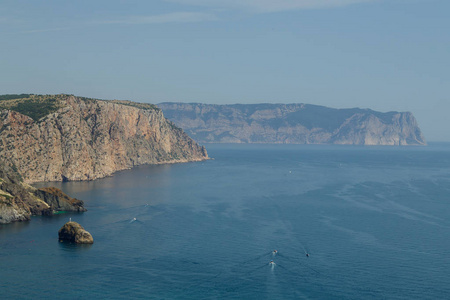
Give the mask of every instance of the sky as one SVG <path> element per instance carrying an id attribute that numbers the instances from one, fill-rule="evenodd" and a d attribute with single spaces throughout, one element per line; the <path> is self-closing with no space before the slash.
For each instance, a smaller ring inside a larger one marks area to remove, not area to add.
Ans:
<path id="1" fill-rule="evenodd" d="M 122 99 L 154 103 L 169 101 L 223 104 L 242 103 L 306 103 L 339 108 L 368 108 L 380 111 L 412 111 L 428 141 L 450 141 L 450 0 L 141 0 L 80 0 L 74 1 L 52 0 L 0 0 L 0 94 L 23 93 L 48 94 L 64 93 L 103 99 Z"/>

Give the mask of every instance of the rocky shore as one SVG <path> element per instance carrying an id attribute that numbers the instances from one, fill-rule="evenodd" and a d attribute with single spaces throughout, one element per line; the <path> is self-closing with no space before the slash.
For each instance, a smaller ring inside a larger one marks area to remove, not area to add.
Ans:
<path id="1" fill-rule="evenodd" d="M 60 190 L 54 187 L 48 188 L 37 189 L 23 182 L 21 177 L 18 172 L 4 163 L 0 163 L 0 224 L 5 224 L 17 221 L 28 221 L 32 215 L 52 215 L 59 212 L 83 212 L 87 210 L 83 207 L 83 201 L 69 197 Z"/>

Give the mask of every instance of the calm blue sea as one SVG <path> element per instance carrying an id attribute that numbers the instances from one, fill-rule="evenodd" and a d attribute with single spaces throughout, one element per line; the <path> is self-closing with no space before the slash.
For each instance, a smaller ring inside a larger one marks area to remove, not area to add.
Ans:
<path id="1" fill-rule="evenodd" d="M 368 147 L 289 145 L 207 145 L 212 161 L 171 165 L 143 166 L 117 173 L 112 177 L 91 182 L 53 183 L 68 194 L 83 200 L 89 211 L 83 214 L 65 214 L 52 217 L 33 217 L 30 222 L 0 226 L 0 299 L 118 299 L 133 298 L 158 299 L 447 299 L 450 294 L 450 144 L 433 144 L 427 147 Z M 58 242 L 57 232 L 69 217 L 83 225 L 95 237 L 93 246 L 78 246 Z"/>

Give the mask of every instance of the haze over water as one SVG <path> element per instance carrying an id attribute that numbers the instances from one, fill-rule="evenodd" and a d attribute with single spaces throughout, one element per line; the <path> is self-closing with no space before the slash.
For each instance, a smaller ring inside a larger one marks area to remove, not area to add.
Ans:
<path id="1" fill-rule="evenodd" d="M 443 299 L 448 297 L 450 276 L 449 240 L 450 144 L 433 144 L 428 147 L 368 147 L 289 145 L 208 145 L 209 154 L 214 160 L 194 163 L 137 167 L 98 181 L 53 183 L 71 196 L 84 200 L 88 211 L 83 214 L 63 214 L 51 217 L 33 217 L 31 222 L 12 224 L 0 227 L 0 290 L 3 298 L 52 298 L 66 299 L 89 298 L 206 299 Z M 93 235 L 95 243 L 91 246 L 78 246 L 57 242 L 57 231 L 70 218 L 78 222 Z"/>

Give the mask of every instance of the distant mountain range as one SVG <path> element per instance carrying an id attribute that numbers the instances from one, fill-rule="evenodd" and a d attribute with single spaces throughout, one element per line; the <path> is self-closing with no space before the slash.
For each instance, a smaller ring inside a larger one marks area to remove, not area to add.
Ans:
<path id="1" fill-rule="evenodd" d="M 362 145 L 427 145 L 424 137 L 412 113 L 408 112 L 390 112 L 384 113 L 366 109 L 355 108 L 349 109 L 335 109 L 322 106 L 303 104 L 250 104 L 218 105 L 194 103 L 161 103 L 157 105 L 163 110 L 165 117 L 172 121 L 188 133 L 192 138 L 201 143 L 275 143 L 298 144 L 339 144 Z"/>

